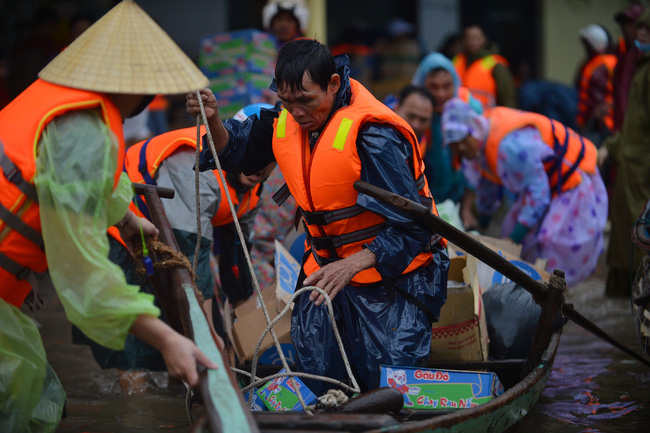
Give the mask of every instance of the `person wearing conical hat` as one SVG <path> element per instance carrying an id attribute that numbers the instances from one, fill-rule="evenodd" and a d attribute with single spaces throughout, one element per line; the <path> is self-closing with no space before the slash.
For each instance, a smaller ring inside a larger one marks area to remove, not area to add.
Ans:
<path id="1" fill-rule="evenodd" d="M 0 284 L 0 431 L 55 431 L 62 413 L 65 392 L 46 360 L 43 344 L 32 320 L 19 309 L 47 270 L 69 320 L 95 341 L 109 348 L 121 349 L 129 332 L 162 351 L 170 375 L 185 379 L 192 387 L 198 383 L 197 362 L 209 368 L 217 368 L 192 342 L 158 319 L 160 312 L 149 295 L 126 283 L 124 273 L 108 259 L 107 227 L 115 224 L 124 240 L 140 234 L 140 226 L 148 237 L 157 235 L 156 227 L 127 210 L 132 193 L 130 181 L 122 171 L 124 152 L 122 121 L 145 107 L 154 95 L 184 93 L 207 85 L 208 80 L 153 20 L 132 1 L 123 1 L 83 33 L 40 72 L 37 80 L 0 112 Z"/>

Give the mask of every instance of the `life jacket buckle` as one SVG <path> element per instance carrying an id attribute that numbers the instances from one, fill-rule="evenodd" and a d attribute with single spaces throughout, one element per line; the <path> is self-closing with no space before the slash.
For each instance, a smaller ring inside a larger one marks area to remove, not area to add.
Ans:
<path id="1" fill-rule="evenodd" d="M 305 220 L 308 225 L 326 225 L 330 222 L 326 220 L 325 216 L 326 212 L 322 211 L 314 211 L 312 212 L 303 212 L 303 216 Z"/>

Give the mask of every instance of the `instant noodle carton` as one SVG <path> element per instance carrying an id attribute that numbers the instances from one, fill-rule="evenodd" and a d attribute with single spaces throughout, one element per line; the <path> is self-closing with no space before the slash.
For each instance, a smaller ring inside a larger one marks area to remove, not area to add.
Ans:
<path id="1" fill-rule="evenodd" d="M 408 367 L 380 366 L 380 386 L 388 386 L 398 389 L 403 395 L 405 408 L 447 411 L 475 407 L 486 402 L 503 393 L 504 389 L 495 373 L 451 370 L 440 370 Z"/>
<path id="2" fill-rule="evenodd" d="M 246 405 L 248 406 L 249 397 L 251 393 L 252 392 L 253 392 L 253 397 L 252 406 L 250 407 L 251 411 L 255 412 L 258 411 L 268 411 L 268 408 L 264 405 L 263 401 L 259 396 L 257 393 L 257 389 L 252 390 L 254 391 L 249 391 L 248 392 L 244 394 L 244 400 Z"/>
<path id="3" fill-rule="evenodd" d="M 268 410 L 273 411 L 301 411 L 303 410 L 293 385 L 288 377 L 280 377 L 269 382 L 256 392 L 258 396 L 262 401 Z M 294 377 L 295 383 L 300 391 L 306 405 L 313 405 L 317 400 L 317 398 L 298 377 Z M 280 373 L 286 372 L 283 368 Z"/>

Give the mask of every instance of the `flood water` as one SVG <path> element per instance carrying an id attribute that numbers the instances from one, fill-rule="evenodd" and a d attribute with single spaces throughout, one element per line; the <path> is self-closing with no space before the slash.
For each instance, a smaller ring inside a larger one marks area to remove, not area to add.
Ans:
<path id="1" fill-rule="evenodd" d="M 565 327 L 551 377 L 540 401 L 513 431 L 517 433 L 560 432 L 650 432 L 650 369 L 570 322 Z M 70 344 L 70 327 L 54 294 L 45 294 L 46 304 L 34 317 L 42 324 L 41 331 L 50 363 L 59 376 L 67 392 L 67 418 L 61 422 L 58 432 L 188 432 L 189 427 L 185 410 L 185 390 L 180 384 L 168 385 L 164 374 L 152 375 L 147 391 L 131 395 L 122 394 L 115 370 L 102 371 L 95 363 L 88 348 Z M 642 350 L 636 336 L 629 299 L 604 297 L 605 268 L 601 265 L 594 276 L 570 290 L 566 300 L 574 304 L 575 309 L 624 344 L 641 354 Z"/>

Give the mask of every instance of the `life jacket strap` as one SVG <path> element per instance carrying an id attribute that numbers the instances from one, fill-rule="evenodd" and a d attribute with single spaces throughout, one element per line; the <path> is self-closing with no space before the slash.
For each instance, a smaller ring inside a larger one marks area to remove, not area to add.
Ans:
<path id="1" fill-rule="evenodd" d="M 0 267 L 4 269 L 14 276 L 19 280 L 25 280 L 29 275 L 31 271 L 30 268 L 21 265 L 10 258 L 4 254 L 5 253 L 0 252 Z"/>
<path id="2" fill-rule="evenodd" d="M 148 170 L 148 166 L 146 156 L 146 152 L 149 142 L 150 144 L 151 139 L 148 139 L 142 146 L 139 155 L 138 170 L 141 174 L 145 182 L 150 185 L 156 185 L 155 181 L 151 175 Z"/>
<path id="3" fill-rule="evenodd" d="M 272 196 L 273 201 L 279 206 L 283 206 L 282 205 L 291 195 L 291 194 L 288 187 L 286 183 L 284 183 L 280 188 L 279 190 L 275 192 Z"/>
<path id="4" fill-rule="evenodd" d="M 331 211 L 319 211 L 309 212 L 302 209 L 302 214 L 307 224 L 312 225 L 326 225 L 332 222 L 338 221 L 354 217 L 359 215 L 366 211 L 366 209 L 356 204 L 351 206 Z"/>
<path id="5" fill-rule="evenodd" d="M 376 236 L 384 225 L 384 223 L 379 224 L 362 229 L 340 235 L 315 237 L 308 236 L 307 239 L 314 250 L 334 250 L 344 245 L 364 240 Z"/>
<path id="6" fill-rule="evenodd" d="M 415 180 L 416 186 L 418 190 L 419 191 L 420 191 L 424 188 L 426 184 L 425 182 L 425 178 L 424 174 L 422 174 Z"/>
<path id="7" fill-rule="evenodd" d="M 29 183 L 23 176 L 19 168 L 8 157 L 5 152 L 3 143 L 0 140 L 0 167 L 5 177 L 12 183 L 24 194 L 34 202 L 39 203 L 35 186 Z"/>
<path id="8" fill-rule="evenodd" d="M 148 165 L 146 157 L 146 152 L 148 145 L 152 139 L 150 137 L 142 146 L 139 155 L 138 170 L 142 176 L 146 184 L 151 185 L 157 185 L 155 181 L 148 170 Z M 135 194 L 133 200 L 134 203 L 140 212 L 151 222 L 151 217 L 149 213 L 148 208 L 141 195 Z"/>
<path id="9" fill-rule="evenodd" d="M 0 203 L 0 220 L 4 221 L 9 227 L 36 245 L 41 249 L 45 248 L 42 236 L 39 232 L 27 224 L 19 217 Z"/>
<path id="10" fill-rule="evenodd" d="M 552 164 L 547 173 L 551 187 L 555 189 L 554 195 L 559 195 L 562 191 L 562 186 L 576 170 L 584 157 L 585 151 L 585 145 L 583 137 L 580 135 L 581 147 L 581 151 L 576 159 L 563 175 L 561 168 L 564 162 L 564 158 L 568 150 L 569 140 L 570 136 L 568 128 L 564 124 L 563 126 L 565 130 L 565 139 L 563 143 L 560 143 L 555 132 L 555 123 L 553 120 L 549 119 L 551 123 L 552 134 L 554 142 L 553 144 L 554 152 L 554 156 L 544 161 L 546 163 L 551 162 Z M 555 185 L 553 185 L 552 178 L 557 172 L 557 181 Z"/>

